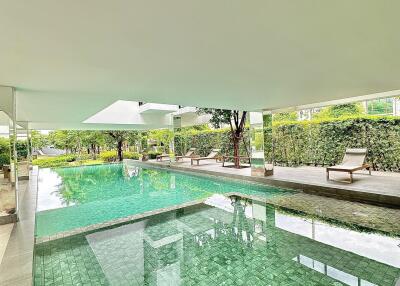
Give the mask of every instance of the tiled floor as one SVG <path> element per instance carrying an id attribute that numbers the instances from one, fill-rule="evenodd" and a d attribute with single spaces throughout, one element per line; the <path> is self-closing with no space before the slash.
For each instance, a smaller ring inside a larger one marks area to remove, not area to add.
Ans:
<path id="1" fill-rule="evenodd" d="M 0 286 L 27 286 L 32 284 L 32 262 L 34 242 L 35 208 L 36 204 L 37 184 L 37 168 L 31 174 L 32 181 L 21 181 L 20 188 L 20 198 L 19 221 L 13 226 L 0 266 Z"/>
<path id="2" fill-rule="evenodd" d="M 2 259 L 11 234 L 14 224 L 12 223 L 13 224 L 0 225 L 0 265 L 2 260 Z"/>
<path id="3" fill-rule="evenodd" d="M 3 174 L 0 174 L 0 215 L 8 215 L 8 211 L 14 208 L 15 208 L 15 193 L 8 179 L 4 179 Z"/>
<path id="4" fill-rule="evenodd" d="M 394 285 L 400 275 L 397 241 L 391 237 L 366 233 L 317 220 L 305 219 L 294 214 L 277 211 L 267 205 L 237 201 L 234 203 L 228 202 L 231 211 L 205 206 L 199 206 L 162 214 L 128 224 L 39 244 L 35 247 L 35 285 L 202 285 L 206 286 L 219 285 L 358 285 Z M 368 247 L 371 242 L 375 242 L 375 248 Z M 351 241 L 357 241 L 360 245 L 353 245 Z"/>

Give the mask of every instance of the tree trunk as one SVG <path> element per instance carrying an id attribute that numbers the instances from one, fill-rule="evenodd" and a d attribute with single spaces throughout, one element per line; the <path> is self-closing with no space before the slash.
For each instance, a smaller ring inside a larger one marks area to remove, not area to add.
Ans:
<path id="1" fill-rule="evenodd" d="M 235 168 L 240 168 L 240 161 L 239 157 L 240 153 L 239 151 L 240 137 L 234 136 L 233 136 L 234 154 L 234 164 Z"/>
<path id="2" fill-rule="evenodd" d="M 94 156 L 92 156 L 95 161 L 96 159 L 96 145 L 94 144 L 92 144 L 91 147 L 93 155 Z"/>
<path id="3" fill-rule="evenodd" d="M 117 144 L 118 152 L 118 157 L 119 161 L 123 161 L 123 157 L 122 150 L 123 143 L 122 141 L 118 141 L 118 146 Z"/>

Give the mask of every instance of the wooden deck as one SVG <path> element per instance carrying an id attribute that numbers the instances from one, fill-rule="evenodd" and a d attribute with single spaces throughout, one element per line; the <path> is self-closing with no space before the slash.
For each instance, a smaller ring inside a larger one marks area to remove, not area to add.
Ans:
<path id="1" fill-rule="evenodd" d="M 400 208 L 400 173 L 378 172 L 372 171 L 372 175 L 368 175 L 368 171 L 361 171 L 354 173 L 353 183 L 349 183 L 349 175 L 341 172 L 331 172 L 331 180 L 326 180 L 325 168 L 319 167 L 280 167 L 276 166 L 274 169 L 274 175 L 266 177 L 252 177 L 250 168 L 237 169 L 233 168 L 222 167 L 222 164 L 211 160 L 202 162 L 199 166 L 191 166 L 187 159 L 182 162 L 176 162 L 170 165 L 170 162 L 162 162 L 148 161 L 147 164 L 169 167 L 177 170 L 190 171 L 212 175 L 222 176 L 255 181 L 286 188 L 299 189 L 307 193 L 327 196 L 332 197 L 395 207 Z"/>

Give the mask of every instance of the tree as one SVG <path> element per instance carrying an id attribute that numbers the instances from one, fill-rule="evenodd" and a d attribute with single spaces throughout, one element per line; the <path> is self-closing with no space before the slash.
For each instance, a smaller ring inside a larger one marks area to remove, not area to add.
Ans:
<path id="1" fill-rule="evenodd" d="M 125 131 L 113 130 L 115 131 L 105 131 L 105 134 L 108 135 L 112 142 L 117 145 L 117 152 L 119 161 L 122 161 L 123 159 L 123 143 L 127 138 L 127 134 L 129 134 Z"/>
<path id="2" fill-rule="evenodd" d="M 81 133 L 82 141 L 82 145 L 87 149 L 89 154 L 91 153 L 94 160 L 95 158 L 96 160 L 96 154 L 98 154 L 100 150 L 100 146 L 104 145 L 105 143 L 105 136 L 103 132 L 99 131 L 92 130 L 88 130 L 86 131 L 82 131 Z"/>
<path id="3" fill-rule="evenodd" d="M 149 131 L 149 138 L 154 140 L 158 142 L 156 143 L 163 146 L 163 152 L 166 153 L 168 153 L 167 152 L 166 146 L 169 146 L 170 142 L 173 140 L 174 134 L 171 130 L 167 129 L 156 129 L 158 130 L 153 130 Z"/>
<path id="4" fill-rule="evenodd" d="M 197 111 L 201 114 L 211 114 L 210 122 L 215 128 L 219 128 L 225 124 L 230 126 L 231 135 L 231 139 L 233 144 L 234 150 L 234 164 L 235 168 L 240 168 L 239 151 L 239 146 L 244 134 L 246 118 L 247 118 L 247 111 L 231 110 L 215 109 L 205 108 L 201 108 Z"/>
<path id="5" fill-rule="evenodd" d="M 81 151 L 81 135 L 82 131 L 72 130 L 57 130 L 49 133 L 49 143 L 51 143 L 55 147 L 59 149 L 64 149 L 68 152 L 69 151 L 72 153 L 76 153 Z"/>
<path id="6" fill-rule="evenodd" d="M 30 134 L 31 143 L 33 148 L 36 149 L 40 149 L 48 145 L 48 136 L 40 133 L 40 132 L 36 130 L 32 130 Z"/>
<path id="7" fill-rule="evenodd" d="M 128 142 L 129 146 L 133 146 L 135 147 L 135 151 L 139 151 L 141 147 L 141 143 L 142 133 L 138 132 L 139 131 L 135 131 L 131 130 L 133 131 L 129 131 L 127 135 L 127 144 Z"/>

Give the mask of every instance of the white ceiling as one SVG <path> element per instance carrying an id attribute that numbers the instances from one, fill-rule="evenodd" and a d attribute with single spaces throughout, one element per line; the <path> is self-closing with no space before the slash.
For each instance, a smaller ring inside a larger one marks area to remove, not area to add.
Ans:
<path id="1" fill-rule="evenodd" d="M 400 1 L 354 0 L 317 1 L 313 0 L 254 0 L 250 1 L 236 0 L 113 0 L 42 0 L 30 1 L 0 0 L 0 85 L 16 86 L 18 98 L 18 120 L 34 122 L 38 126 L 69 127 L 85 127 L 82 122 L 118 100 L 127 100 L 249 110 L 283 108 L 400 89 L 400 16 Z"/>

